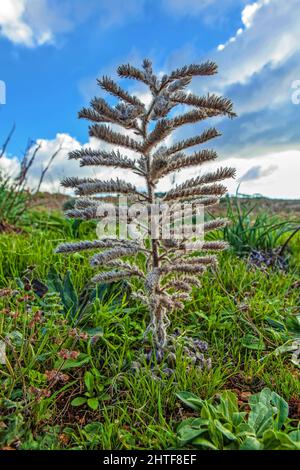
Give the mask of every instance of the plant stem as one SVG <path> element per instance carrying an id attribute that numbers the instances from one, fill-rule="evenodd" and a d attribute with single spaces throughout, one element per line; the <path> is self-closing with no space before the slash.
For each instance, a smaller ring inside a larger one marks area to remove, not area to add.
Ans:
<path id="1" fill-rule="evenodd" d="M 155 202 L 155 197 L 154 186 L 151 180 L 149 179 L 151 162 L 149 153 L 144 155 L 147 159 L 147 187 L 148 197 L 150 205 Z M 159 267 L 158 244 L 156 239 L 151 238 L 151 247 L 153 264 L 153 268 Z M 143 123 L 143 132 L 144 142 L 146 141 L 148 132 L 148 126 L 149 120 L 154 103 L 155 100 L 153 99 L 148 111 L 147 115 Z M 151 225 L 151 219 L 150 221 L 150 227 Z M 150 216 L 151 218 L 151 213 Z"/>
<path id="2" fill-rule="evenodd" d="M 153 263 L 153 268 L 158 267 L 159 265 L 158 246 L 157 240 L 153 238 L 151 238 L 151 247 Z M 147 183 L 148 187 L 148 195 L 150 203 L 151 204 L 153 204 L 155 201 L 154 189 L 152 184 L 148 181 Z M 151 219 L 150 221 L 150 227 L 151 225 Z M 151 218 L 151 213 L 150 216 Z"/>

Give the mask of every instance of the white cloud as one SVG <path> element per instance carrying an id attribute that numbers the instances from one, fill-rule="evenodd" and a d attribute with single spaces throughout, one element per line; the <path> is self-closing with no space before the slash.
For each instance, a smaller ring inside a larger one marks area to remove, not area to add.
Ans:
<path id="1" fill-rule="evenodd" d="M 276 152 L 253 158 L 249 155 L 248 158 L 227 158 L 204 166 L 201 172 L 213 171 L 222 166 L 227 166 L 236 168 L 237 172 L 237 176 L 235 180 L 232 179 L 225 182 L 230 194 L 235 194 L 240 185 L 240 193 L 251 195 L 260 194 L 267 197 L 274 198 L 299 199 L 300 195 L 299 185 L 300 163 L 300 150 L 292 150 L 290 151 Z M 187 178 L 192 178 L 201 174 L 200 170 L 191 169 L 183 170 L 176 174 L 175 183 L 180 184 Z M 170 179 L 166 178 L 160 182 L 159 189 L 165 191 L 170 185 Z"/>
<path id="2" fill-rule="evenodd" d="M 267 197 L 296 199 L 300 197 L 299 186 L 300 162 L 300 150 L 287 150 L 289 151 L 273 152 L 253 158 L 249 157 L 236 157 L 227 158 L 205 165 L 200 171 L 195 168 L 186 169 L 175 174 L 175 184 L 179 184 L 188 178 L 192 178 L 203 172 L 214 170 L 221 166 L 235 167 L 237 171 L 237 179 L 225 181 L 229 191 L 233 195 L 240 184 L 240 192 L 248 195 L 261 194 Z M 92 138 L 89 142 L 82 146 L 78 140 L 67 134 L 57 134 L 54 140 L 39 139 L 37 142 L 42 145 L 36 160 L 30 171 L 28 182 L 30 188 L 35 188 L 39 180 L 41 171 L 47 164 L 51 156 L 60 145 L 62 149 L 47 174 L 42 187 L 42 191 L 69 193 L 60 186 L 60 182 L 65 176 L 96 177 L 107 179 L 118 177 L 131 182 L 139 188 L 145 187 L 144 180 L 130 171 L 117 169 L 107 168 L 80 167 L 78 161 L 68 159 L 68 152 L 83 147 L 99 148 L 99 142 Z M 0 161 L 0 167 L 12 176 L 16 176 L 19 171 L 19 160 L 15 157 L 4 156 Z M 165 191 L 175 185 L 170 175 L 161 180 L 158 186 L 158 191 Z M 123 151 L 127 156 L 136 157 L 134 152 Z M 104 144 L 105 149 L 110 145 Z"/>
<path id="3" fill-rule="evenodd" d="M 57 149 L 61 147 L 61 149 L 47 173 L 41 188 L 42 191 L 54 192 L 69 192 L 60 186 L 60 181 L 66 176 L 95 177 L 99 177 L 103 179 L 109 179 L 112 177 L 129 178 L 131 183 L 141 186 L 143 185 L 143 179 L 139 176 L 122 169 L 116 169 L 109 167 L 104 167 L 100 168 L 94 167 L 80 167 L 78 161 L 68 159 L 69 152 L 77 149 L 90 147 L 94 149 L 100 148 L 103 149 L 110 149 L 110 144 L 100 143 L 95 138 L 91 138 L 87 143 L 83 145 L 75 138 L 68 134 L 58 133 L 53 140 L 39 139 L 35 142 L 41 146 L 36 158 L 30 170 L 28 178 L 28 187 L 32 189 L 36 188 L 39 182 L 41 172 L 47 165 L 51 157 Z M 15 177 L 19 174 L 20 166 L 19 160 L 15 157 L 9 157 L 6 155 L 0 159 L 0 168 L 11 177 Z M 137 156 L 134 152 L 126 151 L 126 156 L 133 158 Z M 29 154 L 31 156 L 32 150 Z"/>
<path id="4" fill-rule="evenodd" d="M 298 32 L 300 28 L 299 0 L 290 0 L 286 2 L 282 0 L 261 0 L 245 6 L 240 17 L 244 27 L 242 31 L 239 29 L 236 35 L 229 39 L 227 43 L 219 46 L 219 54 L 216 58 L 222 72 L 222 82 L 223 86 L 238 83 L 244 84 L 252 78 L 255 74 L 259 73 L 267 66 L 275 68 L 288 60 L 293 54 L 299 50 Z"/>
<path id="5" fill-rule="evenodd" d="M 29 0 L 1 0 L 0 13 L 0 28 L 1 26 L 0 34 L 16 44 L 21 44 L 28 47 L 33 47 L 37 45 L 41 45 L 52 41 L 53 38 L 51 30 L 47 28 L 42 29 L 39 27 L 26 20 L 26 16 L 29 6 Z"/>
<path id="6" fill-rule="evenodd" d="M 300 195 L 299 185 L 300 163 L 300 150 L 290 150 L 288 151 L 276 152 L 253 158 L 239 158 L 222 161 L 222 164 L 228 164 L 237 168 L 237 180 L 230 183 L 229 188 L 232 193 L 240 183 L 240 192 L 247 194 L 261 194 L 267 197 L 274 198 L 280 198 L 299 199 Z M 252 176 L 254 176 L 253 168 L 260 167 L 256 178 L 249 178 L 243 181 L 247 173 L 250 174 L 252 168 Z"/>
<path id="7" fill-rule="evenodd" d="M 244 28 L 239 28 L 236 33 L 234 37 L 233 35 L 225 44 L 221 44 L 216 48 L 220 51 L 224 50 L 229 44 L 236 41 L 236 38 L 244 32 L 244 30 L 249 29 L 253 24 L 255 17 L 257 13 L 264 5 L 268 5 L 269 4 L 271 0 L 261 0 L 256 2 L 249 4 L 245 6 L 241 13 L 241 20 L 243 24 Z"/>
<path id="8" fill-rule="evenodd" d="M 214 77 L 204 78 L 194 82 L 191 87 L 193 92 L 201 94 L 211 92 L 227 95 L 232 99 L 235 105 L 235 109 L 239 116 L 267 109 L 278 109 L 282 104 L 291 105 L 292 93 L 292 83 L 300 78 L 300 45 L 298 39 L 298 32 L 300 28 L 300 0 L 258 0 L 245 6 L 245 2 L 238 2 L 244 6 L 241 10 L 241 25 L 228 40 L 218 46 L 216 50 L 208 52 L 205 57 L 199 58 L 199 52 L 188 44 L 172 54 L 173 62 L 167 61 L 166 66 L 167 71 L 188 62 L 208 59 L 215 60 L 219 67 L 219 74 Z M 185 51 L 187 47 L 190 52 L 187 59 L 180 55 L 181 50 Z M 191 8 L 200 8 L 201 2 L 191 1 Z M 184 0 L 177 0 L 184 12 Z M 216 5 L 212 4 L 210 10 L 217 11 Z M 239 6 L 235 2 L 235 8 Z"/>
<path id="9" fill-rule="evenodd" d="M 227 123 L 222 122 L 224 136 L 218 147 L 224 158 L 211 168 L 217 168 L 220 164 L 237 167 L 237 180 L 228 182 L 229 192 L 234 193 L 240 183 L 242 192 L 249 194 L 260 193 L 268 197 L 299 198 L 298 178 L 300 167 L 300 151 L 294 133 L 297 126 L 297 107 L 291 103 L 292 90 L 291 85 L 293 81 L 300 78 L 300 47 L 298 39 L 298 32 L 300 28 L 300 0 L 259 0 L 250 2 L 241 9 L 241 25 L 228 41 L 220 47 L 218 52 L 214 51 L 209 57 L 216 60 L 219 65 L 220 74 L 214 78 L 197 80 L 190 86 L 193 92 L 201 94 L 214 91 L 231 97 L 240 118 Z M 181 15 L 197 14 L 202 17 L 202 11 L 217 10 L 216 1 L 202 2 L 194 0 L 164 0 L 163 4 L 169 8 L 171 13 Z M 185 53 L 181 55 L 176 50 L 163 68 L 168 71 L 184 63 L 199 59 L 197 50 L 191 49 L 188 56 L 185 45 L 182 49 Z M 182 182 L 184 178 L 195 176 L 195 168 L 176 174 L 176 184 Z M 159 184 L 159 190 L 166 190 L 170 184 L 170 179 L 166 178 Z M 190 130 L 186 129 L 180 137 L 184 138 Z M 295 124 L 290 125 L 295 115 Z M 232 2 L 226 2 L 227 6 Z"/>
<path id="10" fill-rule="evenodd" d="M 253 4 L 246 5 L 242 12 L 242 21 L 246 28 L 248 28 L 252 26 L 253 22 L 258 11 L 263 5 L 267 4 L 271 1 L 269 0 L 260 0 L 260 1 L 252 3 Z"/>
<path id="11" fill-rule="evenodd" d="M 19 160 L 15 157 L 9 157 L 5 155 L 0 158 L 0 169 L 3 174 L 12 177 L 16 176 L 19 172 L 20 168 Z"/>
<path id="12" fill-rule="evenodd" d="M 0 36 L 7 38 L 14 44 L 21 45 L 32 48 L 46 44 L 55 44 L 59 35 L 70 31 L 75 27 L 92 17 L 98 18 L 101 29 L 120 25 L 133 19 L 140 18 L 144 10 L 144 0 L 113 0 L 111 3 L 106 0 L 12 0 L 1 0 L 0 5 Z"/>
<path id="13" fill-rule="evenodd" d="M 265 169 L 260 163 L 259 165 L 255 165 L 249 168 L 238 180 L 241 184 L 241 182 L 250 181 L 255 181 L 263 177 L 268 176 L 275 172 L 276 171 L 278 167 L 275 165 L 270 165 L 269 167 L 265 167 Z"/>
<path id="14" fill-rule="evenodd" d="M 223 150 L 224 159 L 212 167 L 227 165 L 236 167 L 238 174 L 237 180 L 228 182 L 229 192 L 234 193 L 239 183 L 241 192 L 251 194 L 259 193 L 271 197 L 299 198 L 300 151 L 292 132 L 297 125 L 297 107 L 291 104 L 291 83 L 300 78 L 300 47 L 298 39 L 298 32 L 300 28 L 300 7 L 299 0 L 260 0 L 249 4 L 241 11 L 241 26 L 215 53 L 215 60 L 219 63 L 220 72 L 215 81 L 210 78 L 207 90 L 229 95 L 236 104 L 236 109 L 241 118 L 230 122 L 224 133 Z M 42 148 L 32 169 L 29 184 L 34 187 L 38 181 L 41 168 L 45 165 L 56 148 L 63 141 L 64 148 L 55 161 L 47 176 L 42 189 L 53 192 L 61 190 L 59 182 L 64 176 L 83 176 L 96 175 L 105 179 L 115 176 L 126 178 L 138 186 L 142 185 L 142 180 L 135 175 L 126 171 L 103 169 L 96 171 L 91 168 L 80 168 L 78 162 L 67 160 L 67 152 L 81 146 L 78 140 L 66 134 L 59 134 L 52 140 L 40 140 Z M 14 34 L 17 30 L 20 43 L 27 45 L 36 45 L 50 40 L 47 35 L 43 37 L 42 32 L 50 31 L 53 38 L 58 30 L 54 25 L 54 15 L 43 15 L 44 21 L 37 30 L 36 25 L 41 14 L 42 8 L 46 8 L 47 0 L 30 0 L 36 5 L 35 14 L 32 8 L 24 13 L 20 5 L 31 4 L 27 0 L 16 0 L 9 2 L 20 7 L 15 16 L 11 16 L 8 10 L 1 9 L 6 0 L 1 0 L 0 13 L 0 23 L 2 27 L 2 35 Z M 194 12 L 200 15 L 204 7 L 208 10 L 210 4 L 214 10 L 215 0 L 204 2 L 193 0 L 164 0 L 164 4 L 173 7 L 173 12 L 184 15 Z M 170 58 L 166 69 L 174 68 L 180 60 L 187 62 L 194 58 L 197 51 L 192 49 L 193 57 L 187 57 L 186 48 L 182 48 L 184 52 L 182 59 L 174 52 L 174 64 Z M 0 160 L 0 165 L 14 173 L 18 170 L 18 159 L 6 157 Z M 186 177 L 195 177 L 195 169 L 180 172 L 176 177 L 176 184 L 181 182 Z M 149 99 L 148 95 L 139 88 L 129 89 L 143 99 Z M 159 186 L 159 190 L 166 190 L 170 185 L 170 178 L 166 178 Z M 193 86 L 193 91 L 202 90 L 205 79 Z M 107 25 L 120 24 L 121 18 L 109 19 Z M 61 22 L 60 31 L 66 30 L 73 25 Z M 99 89 L 92 92 L 88 89 L 85 96 L 89 99 Z M 17 21 L 17 28 L 10 30 L 8 26 Z M 84 146 L 93 145 L 98 145 L 93 139 Z M 105 11 L 99 2 L 99 11 Z M 61 15 L 68 19 L 69 12 Z M 91 82 L 82 84 L 82 89 Z M 105 66 L 105 73 L 110 73 Z M 277 108 L 279 113 L 272 111 Z M 294 115 L 294 128 L 292 122 Z"/>

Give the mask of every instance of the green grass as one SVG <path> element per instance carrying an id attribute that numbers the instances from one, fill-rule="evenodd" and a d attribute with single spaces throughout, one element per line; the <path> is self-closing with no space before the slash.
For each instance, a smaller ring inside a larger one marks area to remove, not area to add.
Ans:
<path id="1" fill-rule="evenodd" d="M 280 246 L 295 230 L 299 224 L 294 220 L 283 220 L 277 215 L 271 215 L 266 212 L 261 212 L 255 213 L 258 203 L 243 204 L 243 200 L 237 196 L 233 197 L 227 196 L 224 201 L 226 204 L 226 215 L 230 223 L 223 230 L 223 238 L 228 242 L 235 253 L 242 256 L 246 256 L 253 251 L 271 252 Z M 214 237 L 214 231 L 211 236 Z"/>
<path id="2" fill-rule="evenodd" d="M 286 400 L 299 396 L 299 369 L 291 363 L 289 353 L 278 355 L 274 351 L 289 339 L 288 330 L 279 331 L 271 327 L 269 319 L 283 324 L 294 313 L 299 302 L 299 288 L 293 287 L 299 279 L 300 253 L 300 236 L 295 236 L 291 243 L 291 260 L 288 273 L 275 270 L 265 272 L 252 268 L 230 251 L 220 256 L 220 265 L 216 274 L 208 273 L 203 279 L 202 287 L 194 291 L 193 299 L 182 312 L 176 312 L 171 319 L 170 333 L 177 327 L 186 335 L 208 341 L 212 370 L 201 371 L 188 363 L 179 346 L 173 375 L 169 376 L 162 372 L 162 366 L 157 366 L 155 375 L 148 364 L 144 363 L 139 371 L 132 370 L 132 362 L 136 361 L 142 349 L 143 332 L 147 324 L 147 313 L 143 307 L 129 297 L 112 295 L 94 302 L 76 327 L 84 336 L 80 339 L 74 338 L 72 320 L 62 314 L 58 296 L 48 296 L 43 299 L 23 289 L 19 280 L 30 266 L 33 278 L 46 282 L 49 269 L 52 265 L 63 276 L 70 270 L 76 292 L 83 290 L 92 272 L 84 255 L 65 257 L 52 252 L 61 241 L 75 237 L 93 236 L 93 230 L 87 226 L 74 233 L 59 217 L 55 220 L 50 218 L 41 228 L 29 225 L 22 234 L 0 234 L 0 288 L 13 288 L 11 295 L 0 297 L 0 339 L 6 341 L 7 363 L 0 366 L 0 423 L 0 447 L 9 446 L 25 449 L 55 449 L 59 448 L 96 449 L 164 449 L 177 447 L 176 427 L 188 413 L 175 395 L 184 389 L 204 399 L 208 399 L 224 388 L 232 388 L 231 379 L 237 377 L 241 387 L 249 387 L 258 382 L 283 396 Z M 85 405 L 77 407 L 71 405 L 72 400 L 88 392 L 83 378 L 87 370 L 94 375 L 94 383 L 90 394 L 99 400 L 97 411 Z M 47 380 L 44 372 L 56 369 L 69 376 L 56 383 Z M 76 351 L 80 355 L 75 359 L 63 360 L 59 354 L 61 350 Z M 26 294 L 33 295 L 33 299 L 23 300 Z M 38 319 L 37 311 L 42 311 L 42 322 Z"/>

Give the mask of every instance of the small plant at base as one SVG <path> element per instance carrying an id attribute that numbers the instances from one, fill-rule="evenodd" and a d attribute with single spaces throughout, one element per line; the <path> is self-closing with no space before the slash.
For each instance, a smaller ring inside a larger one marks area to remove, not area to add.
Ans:
<path id="1" fill-rule="evenodd" d="M 84 396 L 80 396 L 73 399 L 71 403 L 74 407 L 81 406 L 87 404 L 89 408 L 95 411 L 99 408 L 99 399 L 105 399 L 105 395 L 103 394 L 104 386 L 102 383 L 99 383 L 101 377 L 99 372 L 95 368 L 92 372 L 87 370 L 84 375 L 84 382 L 86 390 Z"/>
<path id="2" fill-rule="evenodd" d="M 131 365 L 132 371 L 136 373 L 146 372 L 147 367 L 143 366 L 144 361 L 145 363 L 150 364 L 152 375 L 155 379 L 160 379 L 162 373 L 170 377 L 175 373 L 175 367 L 178 363 L 177 357 L 183 356 L 185 363 L 186 370 L 188 370 L 192 367 L 197 370 L 201 371 L 206 370 L 210 370 L 212 365 L 212 360 L 208 355 L 208 343 L 205 341 L 187 336 L 177 328 L 176 328 L 173 334 L 168 335 L 168 353 L 164 359 L 164 362 L 159 364 L 159 369 L 153 361 L 153 352 L 150 348 L 147 352 L 142 352 Z"/>
<path id="3" fill-rule="evenodd" d="M 188 392 L 177 393 L 178 398 L 186 405 L 199 413 L 199 417 L 186 419 L 177 428 L 180 446 L 190 445 L 196 448 L 204 450 L 212 449 L 217 450 L 300 450 L 300 429 L 294 428 L 288 416 L 289 407 L 283 398 L 266 387 L 261 392 L 251 396 L 249 399 L 250 413 L 239 411 L 237 398 L 231 391 L 224 391 L 209 400 L 203 400 Z"/>
<path id="4" fill-rule="evenodd" d="M 182 126 L 199 122 L 211 117 L 222 116 L 235 117 L 231 101 L 213 94 L 201 97 L 185 91 L 194 76 L 209 76 L 217 73 L 216 63 L 208 62 L 202 64 L 185 66 L 159 79 L 153 72 L 151 62 L 145 59 L 141 70 L 128 64 L 118 67 L 119 77 L 138 80 L 148 87 L 151 94 L 151 101 L 148 107 L 137 97 L 130 94 L 107 76 L 97 81 L 100 87 L 120 101 L 114 108 L 102 98 L 94 98 L 91 102 L 91 107 L 80 110 L 79 117 L 93 121 L 88 131 L 91 137 L 118 147 L 123 147 L 138 154 L 134 160 L 117 151 L 97 150 L 86 148 L 71 152 L 68 158 L 79 160 L 81 166 L 104 166 L 130 170 L 145 180 L 145 191 L 140 191 L 132 184 L 120 179 L 102 180 L 95 178 L 68 177 L 62 182 L 63 186 L 74 190 L 78 198 L 75 203 L 75 208 L 67 212 L 67 217 L 87 220 L 104 218 L 99 211 L 104 204 L 94 195 L 105 194 L 124 194 L 134 202 L 139 201 L 144 205 L 148 214 L 158 198 L 156 190 L 159 180 L 181 169 L 200 166 L 217 158 L 217 153 L 210 149 L 203 149 L 190 154 L 184 153 L 186 149 L 207 143 L 221 134 L 213 127 L 194 137 L 179 141 L 169 146 L 165 146 L 165 139 Z M 167 342 L 168 315 L 174 310 L 183 308 L 183 302 L 188 299 L 193 286 L 199 286 L 199 278 L 208 267 L 216 263 L 216 257 L 210 254 L 224 249 L 227 245 L 223 242 L 206 242 L 185 238 L 179 241 L 174 237 L 158 239 L 148 234 L 148 238 L 141 241 L 117 238 L 102 238 L 98 240 L 62 244 L 57 249 L 57 253 L 74 253 L 85 250 L 108 249 L 93 256 L 91 260 L 91 266 L 111 269 L 100 273 L 93 278 L 94 282 L 112 282 L 126 278 L 136 277 L 143 282 L 146 293 L 138 293 L 139 298 L 149 307 L 150 321 L 147 332 L 152 332 L 157 351 L 162 355 Z M 216 204 L 227 188 L 219 182 L 235 176 L 235 170 L 231 168 L 221 168 L 215 171 L 190 179 L 163 194 L 162 202 L 173 208 L 175 218 L 178 204 L 182 205 L 187 201 L 206 207 Z M 136 255 L 141 252 L 146 256 L 146 262 L 143 270 L 131 263 L 120 261 L 122 257 Z M 204 225 L 204 232 L 219 229 L 226 225 L 226 219 L 217 219 Z M 178 105 L 191 106 L 192 110 L 173 117 L 168 115 Z M 103 123 L 113 124 L 125 129 L 126 133 L 117 132 Z M 188 250 L 201 251 L 203 255 L 194 257 L 189 256 Z"/>

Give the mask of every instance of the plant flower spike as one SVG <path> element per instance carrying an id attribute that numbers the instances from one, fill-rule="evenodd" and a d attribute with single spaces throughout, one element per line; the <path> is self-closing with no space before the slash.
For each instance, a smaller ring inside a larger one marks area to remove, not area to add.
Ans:
<path id="1" fill-rule="evenodd" d="M 64 243 L 57 248 L 57 253 L 74 253 L 84 250 L 96 251 L 90 261 L 91 265 L 102 270 L 93 278 L 93 283 L 110 282 L 136 277 L 140 286 L 135 295 L 146 304 L 149 310 L 150 320 L 147 332 L 151 332 L 157 352 L 162 355 L 167 343 L 167 329 L 172 311 L 184 308 L 183 302 L 189 299 L 193 286 L 199 286 L 199 278 L 209 266 L 217 264 L 215 253 L 227 247 L 224 241 L 200 241 L 193 235 L 178 237 L 176 221 L 181 219 L 181 210 L 185 205 L 207 207 L 217 204 L 228 189 L 219 182 L 235 176 L 234 168 L 222 168 L 188 179 L 164 193 L 157 193 L 157 185 L 162 178 L 174 175 L 178 170 L 201 166 L 207 162 L 213 162 L 218 156 L 212 149 L 202 148 L 188 152 L 191 147 L 207 145 L 220 134 L 213 126 L 192 137 L 170 143 L 170 136 L 181 127 L 219 116 L 235 117 L 231 100 L 213 94 L 201 97 L 187 91 L 193 77 L 215 75 L 218 68 L 214 62 L 185 66 L 159 78 L 154 74 L 150 60 L 144 60 L 140 70 L 128 64 L 118 66 L 119 77 L 136 80 L 147 86 L 151 94 L 151 101 L 147 105 L 136 96 L 130 94 L 111 79 L 105 76 L 97 81 L 101 88 L 118 100 L 114 107 L 102 98 L 94 98 L 91 102 L 91 107 L 82 109 L 78 116 L 93 122 L 88 131 L 91 137 L 117 148 L 108 150 L 109 146 L 99 150 L 85 148 L 71 152 L 68 158 L 79 160 L 80 166 L 109 167 L 131 171 L 144 183 L 144 189 L 138 188 L 133 184 L 119 178 L 107 180 L 92 178 L 67 177 L 62 183 L 63 187 L 72 188 L 77 196 L 74 209 L 67 212 L 67 217 L 88 220 L 102 220 L 108 213 L 102 210 L 106 205 L 98 195 L 124 195 L 132 205 L 136 203 L 145 209 L 150 225 L 154 226 L 151 208 L 155 205 L 168 206 L 171 214 L 170 234 L 166 237 L 155 236 L 147 227 L 146 237 L 130 237 L 104 236 L 94 241 L 81 241 L 77 243 Z M 202 224 L 204 233 L 224 227 L 227 219 L 215 219 Z M 119 205 L 115 210 L 118 217 L 122 216 L 123 207 Z M 125 215 L 127 224 L 135 221 L 134 216 Z M 159 211 L 158 225 L 161 231 L 163 216 Z M 174 112 L 177 106 L 184 110 L 181 115 Z M 125 154 L 121 153 L 120 147 L 125 149 Z M 123 129 L 120 133 L 115 127 Z"/>

